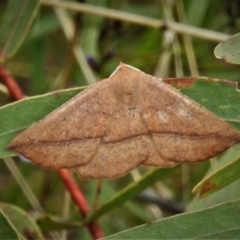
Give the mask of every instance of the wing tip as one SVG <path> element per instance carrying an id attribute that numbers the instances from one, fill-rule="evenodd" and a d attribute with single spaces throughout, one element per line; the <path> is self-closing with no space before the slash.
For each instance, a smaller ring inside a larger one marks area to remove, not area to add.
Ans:
<path id="1" fill-rule="evenodd" d="M 110 78 L 120 70 L 124 69 L 128 69 L 133 70 L 139 72 L 143 74 L 146 74 L 140 70 L 139 69 L 132 66 L 124 63 L 122 62 L 121 61 L 115 70 L 110 76 L 109 78 Z"/>

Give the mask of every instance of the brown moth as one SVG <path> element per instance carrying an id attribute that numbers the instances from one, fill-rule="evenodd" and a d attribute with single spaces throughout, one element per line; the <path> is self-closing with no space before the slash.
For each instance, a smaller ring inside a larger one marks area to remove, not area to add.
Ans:
<path id="1" fill-rule="evenodd" d="M 140 165 L 154 166 L 159 167 L 172 166 L 184 162 L 193 162 L 205 160 L 214 156 L 240 141 L 240 134 L 231 126 L 198 104 L 182 94 L 161 80 L 146 74 L 137 69 L 122 63 L 110 77 L 93 85 L 50 114 L 42 120 L 18 135 L 10 144 L 8 148 L 16 151 L 40 166 L 55 169 L 76 167 L 82 178 L 115 178 L 123 175 Z"/>

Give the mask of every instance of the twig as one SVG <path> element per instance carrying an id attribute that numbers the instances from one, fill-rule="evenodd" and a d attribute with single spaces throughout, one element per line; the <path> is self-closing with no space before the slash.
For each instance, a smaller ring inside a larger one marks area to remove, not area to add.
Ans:
<path id="1" fill-rule="evenodd" d="M 3 159 L 9 170 L 15 179 L 18 183 L 28 200 L 32 206 L 34 210 L 35 210 L 41 213 L 44 213 L 44 211 L 38 200 L 22 174 L 19 170 L 13 159 L 9 157 L 7 157 Z"/>
<path id="2" fill-rule="evenodd" d="M 51 0 L 41 0 L 41 4 L 52 7 L 57 7 L 85 13 L 112 19 L 123 21 L 140 25 L 159 29 L 163 27 L 166 28 L 166 27 L 178 33 L 191 35 L 200 38 L 212 41 L 218 42 L 223 41 L 230 37 L 230 35 L 210 30 L 199 28 L 185 24 L 174 22 L 169 22 L 139 15 L 116 10 L 97 6 L 67 1 Z"/>
<path id="3" fill-rule="evenodd" d="M 185 34 L 181 37 L 183 37 L 183 39 L 186 55 L 187 56 L 188 64 L 191 74 L 191 76 L 199 76 L 198 67 L 195 54 L 193 45 L 192 40 L 190 36 Z M 180 22 L 185 23 L 187 22 L 184 10 L 183 1 L 176 1 L 176 8 Z"/>
<path id="4" fill-rule="evenodd" d="M 87 216 L 89 212 L 89 206 L 87 201 L 83 193 L 80 189 L 78 185 L 77 185 L 70 172 L 66 169 L 63 169 L 58 171 L 58 173 L 70 194 L 72 198 L 77 205 L 83 217 Z M 2 82 L 6 85 L 10 94 L 15 100 L 19 100 L 25 97 L 21 89 L 15 80 L 4 66 L 0 66 L 0 78 Z M 104 233 L 100 226 L 97 222 L 93 221 L 93 222 L 88 224 L 87 227 L 88 228 L 90 233 L 94 239 L 96 239 L 104 236 Z"/>
<path id="5" fill-rule="evenodd" d="M 79 44 L 77 45 L 75 45 L 73 50 L 76 60 L 78 63 L 82 71 L 84 76 L 85 76 L 86 80 L 89 85 L 93 84 L 97 82 L 97 80 L 88 63 L 87 62 L 85 55 L 82 49 Z M 62 9 L 55 8 L 55 12 L 65 35 L 67 39 L 71 42 L 74 36 L 74 25 L 71 19 L 66 12 Z"/>
<path id="6" fill-rule="evenodd" d="M 72 198 L 77 205 L 83 216 L 86 217 L 88 214 L 90 210 L 88 203 L 86 199 L 76 183 L 73 178 L 69 171 L 66 169 L 62 169 L 58 171 L 58 173 L 60 176 L 66 187 L 70 193 L 72 197 Z M 104 234 L 101 228 L 96 221 L 91 223 L 87 224 L 87 226 L 93 238 L 96 239 L 104 236 Z"/>
<path id="7" fill-rule="evenodd" d="M 19 170 L 16 164 L 12 158 L 5 158 L 3 159 L 9 170 L 15 179 L 25 195 L 27 199 L 30 203 L 35 211 L 41 213 L 41 214 L 45 214 L 45 212 L 35 195 L 34 193 L 27 182 L 22 174 Z M 51 239 L 57 240 L 61 237 L 60 236 L 57 232 L 51 232 L 50 235 L 53 238 Z"/>
<path id="8" fill-rule="evenodd" d="M 93 205 L 93 209 L 96 210 L 98 208 L 99 200 L 102 188 L 102 179 L 99 179 L 98 182 L 96 194 L 95 200 Z"/>
<path id="9" fill-rule="evenodd" d="M 25 97 L 25 96 L 18 85 L 14 79 L 8 71 L 4 66 L 0 66 L 0 78 L 3 83 L 4 83 L 8 90 L 11 97 L 12 96 L 15 100 L 19 100 Z"/>
<path id="10" fill-rule="evenodd" d="M 157 195 L 157 194 L 147 191 L 145 191 L 137 196 L 135 199 L 135 200 L 146 203 L 156 204 L 157 206 L 165 211 L 175 214 L 183 213 L 185 212 L 185 208 L 184 204 L 181 203 L 170 199 L 167 199 Z"/>

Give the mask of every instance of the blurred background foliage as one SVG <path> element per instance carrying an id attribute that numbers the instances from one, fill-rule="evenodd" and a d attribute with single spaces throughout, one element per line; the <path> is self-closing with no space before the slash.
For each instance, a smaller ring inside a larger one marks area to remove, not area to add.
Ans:
<path id="1" fill-rule="evenodd" d="M 77 2 L 103 7 L 107 13 L 109 9 L 119 10 L 122 14 L 129 13 L 161 20 L 172 21 L 195 26 L 201 34 L 197 37 L 186 34 L 180 34 L 169 28 L 157 28 L 145 26 L 139 22 L 134 23 L 75 11 L 62 8 L 57 8 L 57 4 L 52 6 L 44 1 L 40 1 L 40 7 L 29 33 L 14 56 L 6 61 L 6 65 L 21 87 L 26 95 L 31 96 L 45 93 L 54 90 L 78 86 L 84 86 L 108 77 L 121 61 L 136 67 L 150 74 L 154 74 L 159 77 L 204 76 L 239 81 L 240 77 L 239 67 L 214 58 L 213 51 L 217 44 L 224 39 L 220 38 L 213 41 L 208 38 L 207 34 L 202 33 L 201 29 L 206 29 L 221 33 L 232 35 L 240 31 L 240 2 L 236 0 L 221 1 L 217 0 L 163 0 L 159 1 L 151 0 L 124 0 L 120 1 L 110 0 L 80 0 Z M 239 181 L 234 183 L 202 200 L 198 200 L 191 193 L 191 189 L 203 178 L 210 166 L 209 161 L 201 163 L 179 166 L 152 187 L 157 195 L 185 205 L 188 211 L 196 210 L 222 202 L 239 198 Z M 75 206 L 71 203 L 57 174 L 53 171 L 44 170 L 27 162 L 16 161 L 17 166 L 39 201 L 47 213 L 60 216 L 65 215 L 75 221 L 79 221 L 81 218 Z M 135 199 L 113 210 L 99 220 L 106 234 L 109 235 L 144 223 L 153 221 L 172 214 L 172 212 L 162 210 L 155 204 L 151 204 Z M 0 201 L 10 203 L 19 206 L 28 212 L 32 212 L 32 207 L 5 163 L 0 160 Z M 106 202 L 113 195 L 133 181 L 132 177 L 138 178 L 138 172 L 115 180 L 104 180 L 99 204 Z M 91 204 L 93 204 L 97 186 L 97 181 L 83 181 L 76 176 L 76 179 L 86 195 Z M 91 238 L 84 227 L 69 231 L 68 239 L 80 239 Z M 1 84 L 1 106 L 11 100 Z M 0 1 L 0 24 L 6 10 L 8 1 Z M 77 59 L 73 52 L 75 48 L 81 49 L 85 57 Z M 147 171 L 143 168 L 139 172 Z M 82 67 L 87 63 L 87 68 Z M 69 3 L 75 1 L 64 1 Z"/>

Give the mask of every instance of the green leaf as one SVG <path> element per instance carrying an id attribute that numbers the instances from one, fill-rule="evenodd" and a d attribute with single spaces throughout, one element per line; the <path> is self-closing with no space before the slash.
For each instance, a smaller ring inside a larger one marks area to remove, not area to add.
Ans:
<path id="1" fill-rule="evenodd" d="M 102 239 L 102 240 L 113 239 L 221 239 L 225 238 L 232 239 L 238 239 L 240 235 L 240 227 L 239 223 L 240 219 L 239 215 L 240 209 L 240 200 L 226 203 L 217 206 L 200 211 L 190 213 L 180 214 L 173 217 L 166 218 L 162 220 L 152 223 L 146 224 L 142 226 L 133 228 Z"/>
<path id="2" fill-rule="evenodd" d="M 240 33 L 238 33 L 229 38 L 225 41 L 221 43 L 218 44 L 214 51 L 216 58 L 222 59 L 227 62 L 234 64 L 240 64 L 240 51 L 239 53 L 240 45 Z"/>
<path id="3" fill-rule="evenodd" d="M 226 202 L 238 199 L 240 199 L 240 193 L 239 189 L 240 183 L 240 179 L 234 181 L 234 177 L 238 178 L 239 173 L 234 174 L 232 175 L 232 171 L 222 176 L 222 179 L 219 179 L 218 184 L 209 195 L 206 194 L 204 198 L 198 198 L 197 196 L 188 204 L 187 209 L 189 211 L 194 211 L 203 209 L 217 204 Z M 240 153 L 239 144 L 238 144 L 233 147 L 229 149 L 221 154 L 211 159 L 211 165 L 207 173 L 206 172 L 206 177 L 213 174 L 219 170 L 224 169 L 225 166 L 231 165 L 231 162 L 239 158 Z M 237 171 L 234 168 L 234 173 Z M 211 190 L 210 185 L 208 190 Z M 207 188 L 203 189 L 207 191 Z M 232 183 L 229 182 L 232 181 Z"/>
<path id="4" fill-rule="evenodd" d="M 144 190 L 148 187 L 153 185 L 153 184 L 161 179 L 165 176 L 169 174 L 169 172 L 174 170 L 176 167 L 172 168 L 167 168 L 157 169 L 150 171 L 144 175 L 142 177 L 139 181 L 133 182 L 126 187 L 124 188 L 115 195 L 108 201 L 92 213 L 87 216 L 86 222 L 90 222 L 111 211 L 115 208 L 121 205 L 131 199 Z"/>
<path id="5" fill-rule="evenodd" d="M 196 0 L 191 0 L 193 1 L 189 1 L 187 11 L 187 21 L 190 25 L 197 26 L 201 26 L 204 20 L 205 20 L 206 14 L 208 14 L 207 10 L 209 6 L 210 2 L 207 0 L 200 0 L 202 1 Z M 197 8 L 197 12 L 196 10 Z"/>
<path id="6" fill-rule="evenodd" d="M 81 91 L 84 87 L 75 88 L 66 90 L 58 91 L 47 94 L 34 97 L 30 97 L 14 103 L 6 105 L 0 109 L 0 158 L 10 156 L 16 155 L 15 153 L 7 150 L 6 147 L 17 134 L 30 126 L 34 123 L 40 120 L 44 117 L 63 104 L 72 98 Z"/>
<path id="7" fill-rule="evenodd" d="M 19 47 L 29 30 L 32 22 L 37 12 L 39 6 L 40 0 L 20 0 L 16 1 L 14 0 L 10 0 L 6 9 L 3 20 L 0 30 L 0 37 L 1 35 L 0 42 L 0 62 L 8 58 L 12 57 Z"/>
<path id="8" fill-rule="evenodd" d="M 0 207 L 7 217 L 8 217 L 18 233 L 21 236 L 25 239 L 34 239 L 43 240 L 44 238 L 38 226 L 32 217 L 23 210 L 20 208 L 16 206 L 10 204 L 0 203 Z M 3 239 L 5 238 L 0 238 Z"/>
<path id="9" fill-rule="evenodd" d="M 223 166 L 220 167 L 206 177 L 199 183 L 197 185 L 193 190 L 193 193 L 200 192 L 200 197 L 203 197 L 220 189 L 234 182 L 240 178 L 239 170 L 240 168 L 240 144 L 237 145 L 233 148 L 238 148 L 237 155 L 234 160 L 229 162 Z M 229 158 L 230 161 L 233 158 Z"/>
<path id="10" fill-rule="evenodd" d="M 15 230 L 14 230 L 7 217 L 0 208 L 0 239 L 9 240 L 19 240 L 19 238 Z"/>
<path id="11" fill-rule="evenodd" d="M 215 192 L 214 192 L 203 198 L 197 198 L 197 196 L 189 203 L 187 207 L 187 211 L 190 212 L 204 209 L 208 207 L 214 206 L 214 205 L 226 202 L 235 200 L 240 199 L 240 193 L 239 188 L 240 184 L 240 180 L 237 180 L 231 184 Z"/>
<path id="12" fill-rule="evenodd" d="M 49 36 L 52 32 L 56 31 L 60 28 L 60 24 L 53 11 L 52 14 L 44 15 L 46 14 L 43 15 L 34 22 L 32 27 L 30 31 L 23 44 L 23 48 L 26 48 L 30 46 L 28 45 L 33 43 L 32 42 L 38 41 L 42 41 Z"/>

